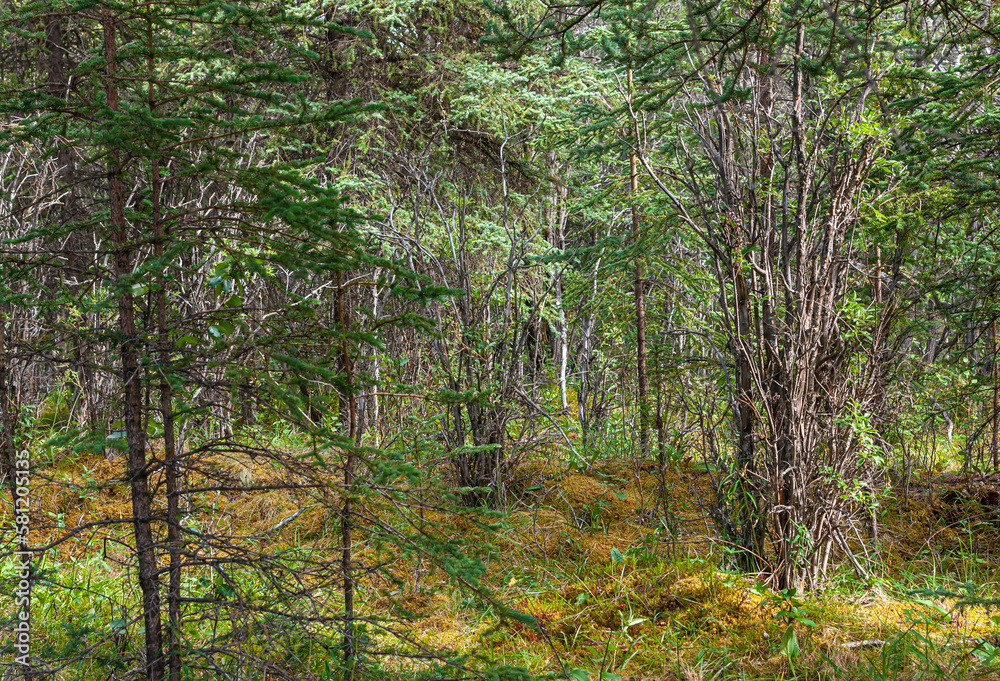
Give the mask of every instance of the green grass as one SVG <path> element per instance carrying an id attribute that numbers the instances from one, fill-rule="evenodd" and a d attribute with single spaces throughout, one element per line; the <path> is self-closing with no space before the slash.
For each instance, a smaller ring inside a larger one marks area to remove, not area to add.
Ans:
<path id="1" fill-rule="evenodd" d="M 762 590 L 749 578 L 727 569 L 726 554 L 696 504 L 698 473 L 690 468 L 671 471 L 673 527 L 640 512 L 654 506 L 658 482 L 646 473 L 639 484 L 627 462 L 593 475 L 558 473 L 542 480 L 542 487 L 487 524 L 435 516 L 443 534 L 462 539 L 485 559 L 484 586 L 504 605 L 536 618 L 540 626 L 501 618 L 501 609 L 479 594 L 458 588 L 433 561 L 399 556 L 384 565 L 398 580 L 363 579 L 358 591 L 358 611 L 398 625 L 428 648 L 454 649 L 473 668 L 499 670 L 493 678 L 517 678 L 520 669 L 573 681 L 607 679 L 894 679 L 985 679 L 1000 673 L 996 651 L 997 617 L 987 606 L 1000 595 L 1000 568 L 993 559 L 998 546 L 994 524 L 980 518 L 948 526 L 935 514 L 914 515 L 904 508 L 889 508 L 882 518 L 881 539 L 865 563 L 873 578 L 865 584 L 846 568 L 834 572 L 823 594 L 799 597 L 792 617 L 784 600 Z M 53 659 L 82 655 L 56 679 L 122 679 L 141 651 L 142 633 L 134 570 L 129 564 L 130 525 L 109 526 L 102 541 L 73 540 L 45 557 L 46 577 L 35 587 L 35 652 Z M 228 607 L 219 617 L 190 621 L 183 634 L 190 660 L 204 647 L 229 648 L 218 663 L 236 679 L 264 680 L 243 671 L 239 650 L 307 670 L 317 678 L 338 678 L 339 633 L 330 624 L 304 629 L 289 620 Z M 414 647 L 373 629 L 370 638 L 386 653 L 377 660 L 385 678 L 410 678 L 432 673 L 433 664 L 409 657 Z M 288 548 L 336 547 L 339 522 L 312 523 L 302 514 L 278 533 Z M 123 494 L 92 456 L 81 454 L 55 468 L 67 480 L 87 483 L 88 495 Z M 278 576 L 250 568 L 229 570 L 237 589 L 256 605 L 266 604 Z M 231 588 L 204 565 L 184 572 L 184 595 L 196 598 L 226 595 Z M 343 606 L 338 582 L 319 584 L 308 601 L 273 604 L 293 615 L 307 613 L 310 603 L 323 602 L 331 613 Z M 306 572 L 301 553 L 288 552 L 283 560 L 289 585 Z M 291 433 L 261 431 L 255 435 L 291 448 L 304 444 Z M 956 595 L 969 597 L 968 583 L 975 584 L 975 598 L 985 601 L 958 614 Z M 45 509 L 70 525 L 80 510 Z M 216 678 L 215 672 L 191 669 L 192 680 Z M 934 537 L 927 550 L 913 549 L 922 536 Z M 250 494 L 229 503 L 252 504 L 258 500 Z M 795 632 L 796 651 L 787 645 L 789 629 Z M 206 531 L 208 518 L 188 527 Z M 868 647 L 847 647 L 860 641 L 879 641 Z M 922 527 L 906 527 L 908 513 Z M 397 517 L 391 520 L 401 532 L 407 524 Z M 0 576 L 10 578 L 12 567 L 2 566 Z M 223 503 L 205 498 L 199 504 Z"/>

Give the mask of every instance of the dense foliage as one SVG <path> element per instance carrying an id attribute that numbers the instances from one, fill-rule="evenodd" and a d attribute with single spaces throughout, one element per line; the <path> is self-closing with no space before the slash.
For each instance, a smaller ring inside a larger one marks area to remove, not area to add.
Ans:
<path id="1" fill-rule="evenodd" d="M 790 605 L 797 591 L 821 591 L 840 571 L 871 578 L 854 539 L 878 537 L 880 509 L 924 476 L 950 466 L 983 474 L 1000 470 L 1000 340 L 998 336 L 998 18 L 989 3 L 822 3 L 436 2 L 14 0 L 0 3 L 0 475 L 4 483 L 4 555 L 31 555 L 27 599 L 0 619 L 8 631 L 30 616 L 35 633 L 27 665 L 18 660 L 17 637 L 0 638 L 2 664 L 28 678 L 293 679 L 521 674 L 413 636 L 414 601 L 448 582 L 491 619 L 539 627 L 481 581 L 494 547 L 468 537 L 488 535 L 531 494 L 538 465 L 591 472 L 608 459 L 626 459 L 659 479 L 654 525 L 676 541 L 667 470 L 696 465 L 712 482 L 708 509 L 726 565 L 776 589 Z M 85 598 L 93 606 L 77 619 L 62 619 L 55 605 Z M 31 512 L 20 523 L 17 503 L 30 494 L 17 471 L 30 469 Z M 1 580 L 12 593 L 22 578 L 12 565 Z"/>

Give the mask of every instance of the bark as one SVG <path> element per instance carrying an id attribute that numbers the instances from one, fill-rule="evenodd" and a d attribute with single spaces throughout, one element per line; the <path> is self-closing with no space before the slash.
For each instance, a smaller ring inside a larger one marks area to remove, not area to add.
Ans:
<path id="1" fill-rule="evenodd" d="M 145 640 L 146 676 L 149 681 L 160 681 L 164 673 L 158 571 L 151 525 L 152 516 L 146 456 L 146 432 L 144 427 L 139 346 L 135 325 L 133 295 L 127 281 L 132 273 L 132 248 L 128 237 L 120 156 L 115 147 L 108 150 L 109 158 L 108 200 L 114 245 L 114 271 L 120 290 L 118 301 L 118 330 L 121 336 L 120 356 L 124 419 L 128 451 L 128 470 L 138 565 L 138 578 L 142 596 Z M 109 110 L 118 112 L 118 95 L 116 81 L 116 57 L 115 22 L 110 10 L 104 9 L 103 17 L 106 95 Z"/>
<path id="2" fill-rule="evenodd" d="M 154 252 L 160 267 L 156 277 L 157 348 L 160 382 L 159 388 L 160 408 L 164 434 L 165 477 L 167 497 L 167 536 L 169 557 L 168 610 L 168 681 L 180 681 L 181 667 L 180 633 L 181 623 L 181 545 L 178 472 L 179 467 L 176 443 L 172 388 L 170 380 L 170 342 L 167 317 L 166 282 L 163 262 L 165 243 L 168 237 L 161 211 L 162 186 L 159 159 L 154 157 L 151 166 L 151 219 L 154 235 Z M 150 23 L 147 36 L 149 51 L 147 64 L 150 116 L 155 115 L 156 108 L 153 51 L 153 27 Z"/>
<path id="3" fill-rule="evenodd" d="M 803 402 L 810 391 L 789 391 L 788 381 L 793 379 L 790 373 L 783 371 L 782 392 L 776 421 L 775 434 L 777 456 L 778 494 L 777 531 L 778 546 L 777 587 L 781 589 L 797 587 L 799 562 L 796 555 L 796 533 L 792 513 L 797 501 L 795 485 L 803 482 L 801 472 L 797 468 L 797 450 L 801 448 L 802 442 L 797 443 L 790 431 L 795 425 L 795 415 L 804 415 L 808 408 Z M 796 224 L 795 239 L 802 239 L 808 228 L 807 203 L 810 191 L 810 174 L 803 128 L 803 74 L 800 62 L 804 45 L 804 25 L 799 23 L 796 42 L 793 77 L 792 139 L 797 173 L 796 200 Z M 796 256 L 799 249 L 793 246 Z M 799 309 L 805 306 L 798 302 Z M 792 403 L 797 399 L 798 405 Z"/>
<path id="4" fill-rule="evenodd" d="M 352 363 L 347 337 L 344 306 L 344 293 L 341 276 L 338 271 L 337 278 L 337 305 L 338 319 L 342 335 L 342 360 L 346 378 L 346 396 L 348 409 L 347 434 L 350 441 L 347 448 L 344 469 L 344 486 L 343 503 L 341 511 L 342 537 L 341 565 L 343 577 L 345 619 L 343 646 L 344 681 L 354 681 L 357 651 L 354 630 L 354 589 L 352 543 L 353 518 L 352 501 L 354 478 L 354 441 L 356 434 L 356 404 L 353 386 Z"/>
<path id="5" fill-rule="evenodd" d="M 68 378 L 67 387 L 71 395 L 69 402 L 71 406 L 68 416 L 71 421 L 76 415 L 81 423 L 86 422 L 93 429 L 103 428 L 101 413 L 103 409 L 95 381 L 95 374 L 87 359 L 92 350 L 86 337 L 71 339 L 72 366 L 76 369 L 75 376 Z M 44 37 L 44 63 L 38 66 L 48 74 L 44 90 L 46 95 L 66 100 L 69 92 L 67 73 L 72 63 L 65 45 L 62 30 L 63 17 L 55 13 L 46 18 Z M 80 202 L 76 156 L 72 146 L 68 141 L 57 148 L 55 178 L 63 189 L 58 208 L 60 225 L 67 225 L 86 216 Z M 60 264 L 70 272 L 70 276 L 62 278 L 73 295 L 80 295 L 84 289 L 82 274 L 87 271 L 89 264 L 86 254 L 89 248 L 87 242 L 93 235 L 88 230 L 77 228 L 51 245 L 53 251 L 58 252 Z M 83 312 L 78 323 L 81 329 L 86 328 L 90 314 Z"/>
<path id="6" fill-rule="evenodd" d="M 637 397 L 639 413 L 640 439 L 640 449 L 644 458 L 649 452 L 649 410 L 646 337 L 646 318 L 644 284 L 642 269 L 642 261 L 638 251 L 640 239 L 640 224 L 637 205 L 638 183 L 638 168 L 636 151 L 640 141 L 637 117 L 633 111 L 631 122 L 633 145 L 630 155 L 630 190 L 632 197 L 631 213 L 632 225 L 632 241 L 636 251 L 634 286 L 634 299 L 636 318 Z M 630 67 L 627 74 L 630 108 L 634 86 L 632 70 Z"/>
<path id="7" fill-rule="evenodd" d="M 816 94 L 802 65 L 805 31 L 799 27 L 792 60 L 762 50 L 753 69 L 744 71 L 746 86 L 758 88 L 756 98 L 738 106 L 712 88 L 716 103 L 710 113 L 692 113 L 690 119 L 716 172 L 687 208 L 658 179 L 640 152 L 640 160 L 686 221 L 711 250 L 720 292 L 724 326 L 733 360 L 732 392 L 735 450 L 717 484 L 721 529 L 740 547 L 736 558 L 746 569 L 767 569 L 772 584 L 780 588 L 818 586 L 828 563 L 836 528 L 863 509 L 842 487 L 871 473 L 859 451 L 853 416 L 857 404 L 866 414 L 877 391 L 875 374 L 852 370 L 852 358 L 875 345 L 856 335 L 845 341 L 840 329 L 846 297 L 860 286 L 847 263 L 858 259 L 856 252 L 845 252 L 860 214 L 861 188 L 873 166 L 873 146 L 846 144 L 825 128 L 830 118 L 816 117 L 812 99 Z M 835 102 L 849 116 L 860 116 L 862 111 L 843 101 Z M 880 320 L 879 338 L 888 332 L 889 317 Z M 777 77 L 778 69 L 790 69 L 790 83 Z M 891 300 L 891 289 L 881 296 Z M 883 301 L 883 311 L 894 307 Z M 789 106 L 771 106 L 785 100 Z"/>
<path id="8" fill-rule="evenodd" d="M 255 424 L 256 420 L 253 389 L 248 379 L 239 384 L 238 393 L 240 412 L 240 423 L 243 427 Z"/>
<path id="9" fill-rule="evenodd" d="M 557 377 L 561 411 L 565 413 L 568 409 L 567 376 L 569 346 L 568 339 L 569 326 L 564 306 L 564 268 L 558 268 L 555 275 L 554 290 L 555 304 L 558 315 L 555 341 L 555 357 L 558 369 Z M 552 210 L 552 231 L 551 242 L 553 246 L 561 251 L 565 248 L 565 231 L 568 214 L 567 205 L 568 187 L 562 182 L 559 172 L 553 169 L 554 180 L 558 185 L 553 193 L 552 202 L 556 204 Z M 550 163 L 555 163 L 555 152 L 550 152 Z"/>
<path id="10" fill-rule="evenodd" d="M 1000 471 L 1000 363 L 998 363 L 998 351 L 1000 347 L 998 343 L 998 321 L 994 319 L 992 325 L 992 341 L 993 345 L 992 372 L 993 385 L 992 404 L 992 432 L 991 445 L 992 463 L 994 472 Z"/>
<path id="11" fill-rule="evenodd" d="M 580 422 L 582 446 L 585 452 L 588 446 L 592 427 L 599 420 L 596 415 L 597 397 L 594 362 L 593 341 L 597 319 L 596 313 L 585 314 L 582 324 L 581 335 L 581 348 L 578 360 L 580 376 L 577 394 L 578 410 L 578 417 Z M 594 267 L 591 288 L 591 298 L 596 301 L 598 293 L 598 279 L 602 257 L 597 257 Z M 595 232 L 594 241 L 598 238 Z"/>
<path id="12" fill-rule="evenodd" d="M 382 426 L 381 421 L 381 406 L 378 392 L 381 375 L 381 356 L 378 351 L 372 350 L 372 369 L 371 373 L 373 384 L 370 397 L 371 403 L 372 425 L 374 440 L 373 444 L 376 448 L 380 447 Z M 372 311 L 374 324 L 378 324 L 380 317 L 380 304 L 384 306 L 384 302 L 380 299 L 380 291 L 378 287 L 373 287 L 372 292 L 373 298 Z M 378 269 L 374 278 L 378 279 Z"/>
<path id="13" fill-rule="evenodd" d="M 737 493 L 739 511 L 737 532 L 740 549 L 739 561 L 744 570 L 757 570 L 760 552 L 758 493 L 754 484 L 755 468 L 755 436 L 756 414 L 754 406 L 753 369 L 750 359 L 751 319 L 751 303 L 744 276 L 734 263 L 735 351 L 734 381 L 736 386 L 735 425 L 737 436 Z"/>

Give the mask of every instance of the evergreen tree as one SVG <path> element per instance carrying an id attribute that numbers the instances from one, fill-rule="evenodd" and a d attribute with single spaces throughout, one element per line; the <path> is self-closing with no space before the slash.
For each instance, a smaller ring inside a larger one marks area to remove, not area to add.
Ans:
<path id="1" fill-rule="evenodd" d="M 324 155 L 361 109 L 358 102 L 329 101 L 313 71 L 316 44 L 346 32 L 302 4 L 217 2 L 67 3 L 56 1 L 15 5 L 2 19 L 9 60 L 0 143 L 8 154 L 30 153 L 51 171 L 54 192 L 71 191 L 82 208 L 67 214 L 40 188 L 40 199 L 15 182 L 4 227 L 3 310 L 20 320 L 39 305 L 52 320 L 44 351 L 31 356 L 30 337 L 10 341 L 38 372 L 65 366 L 114 379 L 98 396 L 107 406 L 107 421 L 74 419 L 48 446 L 77 452 L 126 450 L 134 555 L 125 562 L 138 566 L 139 609 L 126 598 L 110 629 L 85 624 L 76 636 L 105 632 L 98 651 L 77 652 L 78 638 L 35 659 L 39 672 L 81 657 L 95 666 L 127 664 L 122 652 L 107 649 L 139 619 L 145 644 L 137 666 L 148 679 L 212 678 L 238 670 L 281 668 L 301 679 L 339 668 L 345 678 L 363 677 L 384 634 L 408 639 L 395 614 L 377 617 L 361 608 L 359 587 L 374 588 L 369 575 L 401 552 L 424 554 L 465 582 L 475 581 L 476 563 L 464 559 L 459 542 L 441 540 L 432 522 L 402 530 L 385 518 L 389 508 L 405 525 L 411 490 L 426 483 L 398 457 L 363 447 L 357 396 L 374 379 L 354 367 L 366 348 L 378 346 L 374 325 L 424 323 L 403 305 L 395 318 L 361 325 L 351 311 L 352 292 L 363 286 L 420 306 L 442 290 L 421 284 L 400 263 L 381 257 L 326 169 Z M 291 490 L 301 507 L 252 534 L 221 532 L 222 524 L 242 517 L 239 504 L 261 505 L 276 490 Z M 281 530 L 302 515 L 339 524 L 336 543 L 289 544 Z M 64 51 L 63 69 L 39 70 L 23 56 L 39 49 Z M 103 519 L 58 533 L 50 549 L 113 519 Z M 283 423 L 296 434 L 289 443 L 268 433 Z M 234 410 L 259 427 L 233 429 Z M 59 159 L 74 157 L 72 182 Z M 65 256 L 55 244 L 80 244 Z M 56 46 L 54 33 L 74 37 Z M 73 356 L 82 344 L 90 356 Z"/>

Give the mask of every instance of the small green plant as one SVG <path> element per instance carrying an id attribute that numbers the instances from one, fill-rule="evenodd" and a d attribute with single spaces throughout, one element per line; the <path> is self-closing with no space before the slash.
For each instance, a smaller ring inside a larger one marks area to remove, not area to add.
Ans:
<path id="1" fill-rule="evenodd" d="M 794 625 L 798 624 L 812 628 L 816 628 L 816 623 L 810 616 L 804 602 L 797 598 L 797 589 L 793 587 L 782 590 L 776 593 L 768 593 L 763 587 L 759 586 L 750 590 L 755 594 L 763 596 L 765 603 L 776 605 L 779 609 L 774 614 L 774 618 L 785 621 L 785 629 L 780 639 L 779 652 L 791 660 L 798 656 L 801 651 Z"/>
<path id="2" fill-rule="evenodd" d="M 591 681 L 591 675 L 589 671 L 585 669 L 575 668 L 568 671 L 569 678 L 573 681 Z M 599 674 L 594 676 L 594 681 L 612 681 L 622 678 L 619 674 L 608 672 L 600 672 Z"/>

